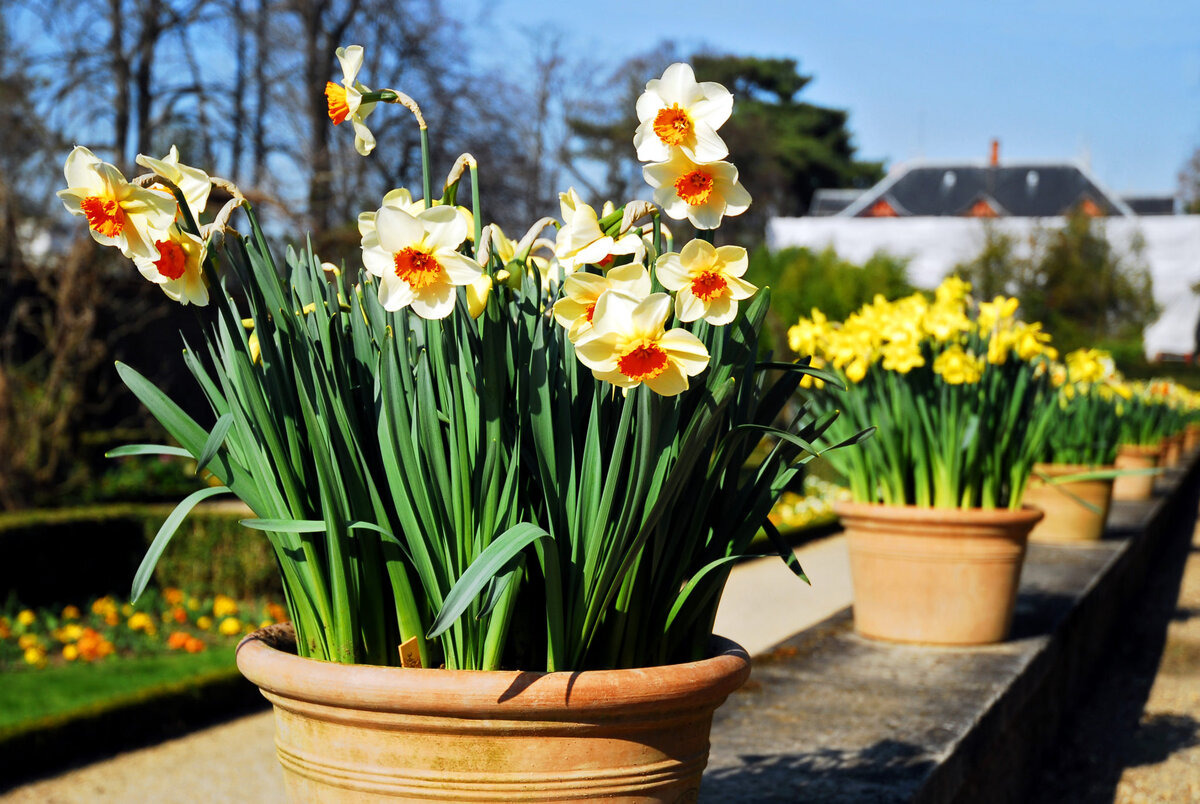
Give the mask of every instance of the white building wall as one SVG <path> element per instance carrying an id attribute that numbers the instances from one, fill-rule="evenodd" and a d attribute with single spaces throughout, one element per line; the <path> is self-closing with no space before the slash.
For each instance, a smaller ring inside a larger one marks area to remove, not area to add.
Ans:
<path id="1" fill-rule="evenodd" d="M 772 219 L 767 226 L 767 246 L 773 249 L 801 246 L 820 251 L 830 246 L 843 258 L 859 264 L 880 251 L 908 258 L 910 279 L 918 288 L 934 288 L 954 265 L 971 260 L 980 253 L 985 240 L 983 219 L 950 217 L 870 218 L 807 217 Z M 1191 285 L 1200 281 L 1200 215 L 1105 219 L 1103 223 L 1105 234 L 1119 253 L 1126 253 L 1139 232 L 1144 240 L 1143 256 L 1151 270 L 1155 298 L 1163 313 L 1145 332 L 1146 353 L 1151 358 L 1160 353 L 1189 353 L 1193 351 L 1193 333 L 1200 314 L 1200 297 L 1191 291 Z M 1004 218 L 991 221 L 993 226 L 1016 237 L 1019 251 L 1028 254 L 1031 237 L 1039 229 L 1062 228 L 1063 218 Z"/>

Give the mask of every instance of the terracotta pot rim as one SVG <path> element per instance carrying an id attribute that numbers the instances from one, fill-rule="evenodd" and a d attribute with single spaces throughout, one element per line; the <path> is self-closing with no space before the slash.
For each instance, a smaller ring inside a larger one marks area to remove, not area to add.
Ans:
<path id="1" fill-rule="evenodd" d="M 1051 472 L 1059 472 L 1066 474 L 1078 472 L 1103 471 L 1115 470 L 1116 466 L 1115 463 L 1099 464 L 1050 463 L 1044 463 L 1041 462 L 1033 464 L 1036 471 Z"/>
<path id="2" fill-rule="evenodd" d="M 1118 447 L 1118 455 L 1122 454 L 1138 456 L 1156 456 L 1161 453 L 1163 446 L 1162 442 L 1152 445 L 1126 444 L 1120 444 Z"/>
<path id="3" fill-rule="evenodd" d="M 1043 517 L 1043 511 L 1025 504 L 1019 509 L 998 508 L 994 509 L 974 508 L 941 508 L 911 505 L 893 505 L 882 503 L 868 503 L 849 501 L 835 501 L 832 506 L 835 514 L 841 517 L 865 517 L 885 521 L 906 521 L 935 520 L 941 522 L 961 521 L 972 524 L 1027 523 L 1031 526 Z"/>
<path id="4" fill-rule="evenodd" d="M 632 704 L 653 712 L 696 707 L 702 701 L 720 702 L 748 678 L 751 663 L 746 650 L 730 639 L 714 635 L 710 644 L 713 655 L 705 660 L 647 668 L 556 672 L 455 670 L 349 665 L 304 658 L 280 648 L 295 640 L 290 622 L 261 629 L 243 638 L 237 647 L 237 664 L 243 675 L 265 692 L 307 702 L 395 713 L 436 712 L 439 716 L 466 718 L 541 719 L 599 717 L 628 709 Z"/>

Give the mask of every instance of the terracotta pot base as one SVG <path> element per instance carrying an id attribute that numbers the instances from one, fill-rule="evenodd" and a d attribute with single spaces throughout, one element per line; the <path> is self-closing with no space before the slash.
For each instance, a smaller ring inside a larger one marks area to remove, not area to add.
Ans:
<path id="1" fill-rule="evenodd" d="M 845 529 L 850 553 L 856 630 L 865 637 L 897 642 L 945 645 L 988 645 L 1006 639 L 1010 627 L 1028 532 L 1043 513 L 1029 508 L 1018 510 L 940 509 L 837 502 L 834 507 Z"/>
<path id="2" fill-rule="evenodd" d="M 703 661 L 646 669 L 552 673 L 425 670 L 336 664 L 300 658 L 284 650 L 290 630 L 275 626 L 248 636 L 238 647 L 238 667 L 276 707 L 276 743 L 289 797 L 295 801 L 343 802 L 396 801 L 695 801 L 709 749 L 708 736 L 714 709 L 749 676 L 749 656 L 734 643 L 714 636 L 715 656 Z"/>

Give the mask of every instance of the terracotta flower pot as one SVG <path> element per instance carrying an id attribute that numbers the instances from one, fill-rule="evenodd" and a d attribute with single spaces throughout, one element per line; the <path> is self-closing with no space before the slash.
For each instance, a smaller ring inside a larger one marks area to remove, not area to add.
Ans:
<path id="1" fill-rule="evenodd" d="M 1036 464 L 1024 495 L 1023 504 L 1042 510 L 1046 516 L 1033 527 L 1029 537 L 1030 541 L 1062 543 L 1067 542 L 1093 542 L 1102 537 L 1112 497 L 1113 482 L 1112 478 L 1070 482 L 1058 485 L 1048 485 L 1037 477 L 1038 472 L 1052 478 L 1114 468 L 1110 466 L 1097 467 L 1065 464 Z M 1100 509 L 1096 513 L 1079 503 L 1080 499 Z"/>
<path id="2" fill-rule="evenodd" d="M 1166 468 L 1174 468 L 1179 464 L 1182 450 L 1183 433 L 1176 433 L 1164 438 L 1162 444 L 1162 455 L 1160 461 L 1160 465 Z"/>
<path id="3" fill-rule="evenodd" d="M 1138 445 L 1120 445 L 1114 466 L 1119 469 L 1148 469 L 1157 467 L 1161 452 L 1161 445 L 1146 446 Z M 1141 475 L 1119 476 L 1114 481 L 1112 499 L 1124 501 L 1139 501 L 1152 499 L 1155 475 Z"/>
<path id="4" fill-rule="evenodd" d="M 834 505 L 845 529 L 850 553 L 856 630 L 863 636 L 891 641 L 945 645 L 993 644 L 1006 638 L 1011 625 L 1019 577 L 1029 531 L 1042 516 L 1042 512 L 1028 507 L 1018 510 L 944 509 L 841 502 Z"/>
<path id="5" fill-rule="evenodd" d="M 433 801 L 695 801 L 708 754 L 712 712 L 748 677 L 748 654 L 733 642 L 715 636 L 713 657 L 702 661 L 644 669 L 579 672 L 460 671 L 343 665 L 296 657 L 291 626 L 273 626 L 246 637 L 237 648 L 238 669 L 275 705 L 276 743 L 290 800 L 308 802 Z"/>
<path id="6" fill-rule="evenodd" d="M 1200 444 L 1200 425 L 1193 423 L 1189 423 L 1186 427 L 1184 434 L 1183 451 L 1186 453 L 1192 453 Z"/>

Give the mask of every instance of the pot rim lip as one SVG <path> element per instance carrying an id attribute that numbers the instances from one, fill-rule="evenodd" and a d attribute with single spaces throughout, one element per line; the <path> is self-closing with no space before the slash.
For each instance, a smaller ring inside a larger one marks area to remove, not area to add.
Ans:
<path id="1" fill-rule="evenodd" d="M 1163 444 L 1161 441 L 1153 445 L 1131 444 L 1118 444 L 1118 453 L 1124 452 L 1130 454 L 1142 456 L 1158 455 L 1162 450 Z"/>
<path id="2" fill-rule="evenodd" d="M 885 520 L 910 521 L 920 519 L 927 519 L 946 522 L 961 521 L 968 524 L 1003 524 L 1007 525 L 1026 524 L 1031 526 L 1043 518 L 1044 512 L 1040 509 L 1024 503 L 1019 509 L 999 508 L 990 509 L 978 508 L 939 508 L 930 506 L 898 505 L 874 502 L 840 501 L 833 502 L 833 511 L 840 517 L 863 517 Z"/>
<path id="3" fill-rule="evenodd" d="M 1036 462 L 1033 467 L 1035 471 L 1040 468 L 1044 471 L 1052 471 L 1073 472 L 1077 470 L 1081 472 L 1092 471 L 1105 471 L 1117 469 L 1115 463 L 1097 464 L 1060 463 L 1056 462 Z"/>
<path id="4" fill-rule="evenodd" d="M 304 658 L 276 647 L 295 635 L 289 622 L 257 630 L 240 640 L 236 650 L 237 664 L 243 675 L 266 692 L 285 698 L 349 708 L 394 712 L 427 712 L 476 719 L 495 717 L 522 719 L 526 710 L 531 718 L 565 716 L 574 718 L 628 709 L 632 702 L 653 709 L 693 708 L 703 701 L 718 704 L 749 677 L 750 659 L 745 649 L 730 639 L 714 635 L 710 644 L 714 655 L 702 660 L 647 668 L 576 671 L 455 670 L 353 665 Z"/>

